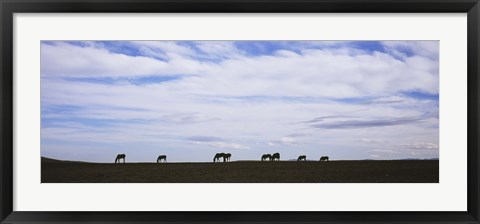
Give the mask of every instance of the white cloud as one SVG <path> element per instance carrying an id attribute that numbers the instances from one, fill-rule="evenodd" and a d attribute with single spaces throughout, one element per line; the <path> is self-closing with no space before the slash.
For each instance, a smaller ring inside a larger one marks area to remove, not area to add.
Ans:
<path id="1" fill-rule="evenodd" d="M 139 49 L 145 52 L 149 56 L 163 56 L 167 59 L 171 57 L 186 56 L 191 56 L 195 54 L 195 51 L 188 47 L 179 45 L 174 41 L 130 41 L 134 44 L 139 47 Z"/>
<path id="2" fill-rule="evenodd" d="M 438 144 L 432 143 L 419 142 L 415 143 L 403 144 L 400 145 L 409 149 L 418 149 L 423 150 L 421 149 L 434 150 L 438 150 L 439 148 Z"/>
<path id="3" fill-rule="evenodd" d="M 190 75 L 200 73 L 211 65 L 204 63 L 187 59 L 179 55 L 167 62 L 159 60 L 147 56 L 130 56 L 123 54 L 110 52 L 97 46 L 89 46 L 83 47 L 60 42 L 53 44 L 41 44 L 41 73 L 43 77 L 61 77 L 65 78 L 88 77 L 94 78 L 105 77 L 115 78 L 124 77 L 151 76 Z"/>
<path id="4" fill-rule="evenodd" d="M 289 137 L 281 137 L 280 139 L 274 140 L 271 141 L 267 143 L 270 146 L 294 146 L 299 144 L 297 140 L 295 138 Z"/>
<path id="5" fill-rule="evenodd" d="M 182 47 L 169 42 L 148 42 L 143 45 L 160 45 L 175 46 L 161 48 L 166 49 L 174 48 L 170 52 L 181 52 L 179 56 L 165 62 L 151 58 L 138 56 L 134 57 L 111 53 L 103 49 L 88 47 L 81 47 L 65 44 L 42 44 L 42 74 L 48 77 L 55 76 L 78 77 L 95 77 L 102 76 L 111 77 L 157 75 L 197 75 L 164 87 L 173 90 L 182 90 L 192 94 L 239 96 L 254 95 L 332 97 L 336 98 L 386 94 L 402 91 L 417 90 L 432 93 L 438 93 L 438 62 L 424 57 L 410 57 L 404 61 L 400 61 L 384 53 L 350 55 L 331 49 L 315 50 L 311 49 L 300 55 L 294 53 L 275 56 L 264 56 L 252 58 L 244 56 L 234 57 L 219 63 L 203 62 L 181 55 L 192 53 Z M 231 44 L 223 44 L 218 47 L 213 43 L 200 45 L 202 49 L 219 53 L 233 52 Z"/>
<path id="6" fill-rule="evenodd" d="M 397 153 L 393 150 L 385 149 L 372 149 L 374 150 L 369 150 L 369 152 L 378 153 L 389 153 L 387 154 Z"/>
<path id="7" fill-rule="evenodd" d="M 197 144 L 201 144 L 213 147 L 219 148 L 223 148 L 240 149 L 250 149 L 250 147 L 241 145 L 242 144 L 232 143 L 222 142 L 216 141 L 212 141 L 214 142 L 194 142 Z"/>
<path id="8" fill-rule="evenodd" d="M 46 44 L 42 44 L 41 53 L 41 72 L 43 76 L 52 77 L 58 76 L 65 77 L 113 77 L 124 76 L 147 75 L 154 74 L 159 71 L 163 71 L 167 67 L 166 63 L 146 57 L 133 57 L 121 54 L 117 54 L 111 53 L 104 49 L 100 49 L 91 47 L 82 47 L 60 43 L 54 45 Z"/>
<path id="9" fill-rule="evenodd" d="M 358 142 L 369 144 L 377 144 L 384 143 L 386 142 L 380 139 L 376 139 L 362 138 L 363 139 L 359 139 Z"/>
<path id="10" fill-rule="evenodd" d="M 201 50 L 201 51 L 206 54 L 202 57 L 211 58 L 234 58 L 239 57 L 244 54 L 244 53 L 237 48 L 235 46 L 233 42 L 231 41 L 198 41 L 196 42 L 195 43 L 197 48 Z"/>
<path id="11" fill-rule="evenodd" d="M 416 55 L 427 57 L 433 59 L 438 60 L 439 56 L 439 41 L 383 41 L 382 43 L 387 50 L 391 53 L 397 56 L 405 59 L 408 55 L 403 52 L 408 51 Z"/>

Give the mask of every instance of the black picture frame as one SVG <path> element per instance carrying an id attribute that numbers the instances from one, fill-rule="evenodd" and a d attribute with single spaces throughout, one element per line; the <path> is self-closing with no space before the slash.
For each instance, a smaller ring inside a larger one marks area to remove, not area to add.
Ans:
<path id="1" fill-rule="evenodd" d="M 1 182 L 0 203 L 0 220 L 4 223 L 152 223 L 296 223 L 368 223 L 372 222 L 395 223 L 480 223 L 479 190 L 479 122 L 478 118 L 479 98 L 479 18 L 480 8 L 478 0 L 314 0 L 139 0 L 4 0 L 0 0 L 1 18 L 1 53 L 0 67 L 2 72 L 1 79 L 1 128 L 0 178 Z M 404 13 L 422 12 L 429 13 L 453 13 L 462 12 L 468 14 L 468 145 L 468 211 L 464 212 L 233 212 L 64 212 L 29 212 L 13 211 L 13 129 L 13 119 L 15 115 L 13 109 L 13 13 L 93 13 L 160 13 L 164 12 L 199 13 L 310 13 L 314 12 L 325 13 Z"/>

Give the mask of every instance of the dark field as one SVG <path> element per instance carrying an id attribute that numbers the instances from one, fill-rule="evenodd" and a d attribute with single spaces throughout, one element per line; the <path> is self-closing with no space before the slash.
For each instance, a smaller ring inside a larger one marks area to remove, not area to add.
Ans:
<path id="1" fill-rule="evenodd" d="M 41 178 L 43 183 L 439 183 L 439 160 L 407 160 L 385 161 L 338 161 L 320 162 L 316 161 L 300 162 L 289 161 L 271 162 L 249 161 L 239 161 L 227 163 L 168 163 L 164 164 L 148 163 L 129 163 L 121 164 L 66 162 L 42 158 Z"/>

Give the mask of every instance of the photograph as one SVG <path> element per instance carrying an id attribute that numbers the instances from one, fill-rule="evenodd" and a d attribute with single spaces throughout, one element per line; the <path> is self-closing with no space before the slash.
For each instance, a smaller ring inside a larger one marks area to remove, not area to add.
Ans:
<path id="1" fill-rule="evenodd" d="M 173 40 L 41 40 L 40 45 L 40 151 L 42 183 L 319 183 L 439 183 L 439 40 Z"/>

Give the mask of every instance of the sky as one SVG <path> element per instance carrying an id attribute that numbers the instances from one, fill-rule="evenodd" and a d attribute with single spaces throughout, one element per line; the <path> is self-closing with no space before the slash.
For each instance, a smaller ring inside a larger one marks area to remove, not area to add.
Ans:
<path id="1" fill-rule="evenodd" d="M 282 160 L 295 159 L 300 155 L 306 155 L 308 160 L 317 160 L 322 156 L 329 156 L 331 160 L 439 158 L 439 41 L 41 41 L 41 155 L 56 159 L 98 162 L 113 162 L 117 154 L 125 153 L 127 162 L 155 162 L 159 154 L 166 154 L 169 162 L 211 162 L 216 152 L 230 152 L 233 160 L 259 160 L 262 154 L 280 152 Z"/>

